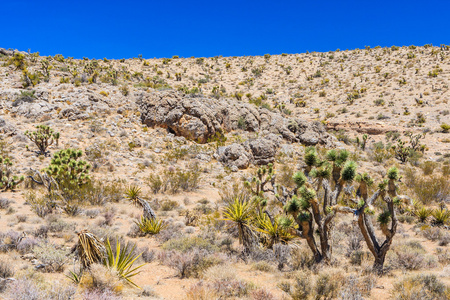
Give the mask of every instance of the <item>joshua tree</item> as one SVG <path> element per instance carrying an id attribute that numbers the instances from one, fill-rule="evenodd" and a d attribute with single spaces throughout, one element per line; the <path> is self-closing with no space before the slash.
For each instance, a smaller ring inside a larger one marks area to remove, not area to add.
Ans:
<path id="1" fill-rule="evenodd" d="M 374 183 L 367 173 L 357 175 L 356 179 L 359 183 L 358 191 L 359 199 L 356 201 L 352 199 L 358 206 L 354 213 L 357 218 L 358 225 L 368 247 L 375 259 L 373 267 L 375 271 L 382 272 L 386 255 L 390 247 L 397 228 L 397 220 L 395 208 L 396 204 L 400 203 L 401 199 L 407 196 L 397 196 L 395 181 L 399 179 L 398 169 L 393 167 L 388 170 L 387 175 L 388 178 L 378 185 L 378 190 L 369 197 L 368 192 L 368 187 Z M 380 243 L 377 237 L 376 237 L 371 215 L 375 213 L 374 209 L 372 205 L 379 196 L 386 205 L 385 210 L 377 216 L 377 220 L 380 226 L 381 231 L 385 237 L 384 241 Z"/>
<path id="2" fill-rule="evenodd" d="M 388 170 L 388 178 L 380 184 L 377 191 L 369 198 L 368 193 L 368 188 L 374 181 L 366 174 L 357 174 L 357 167 L 355 162 L 348 160 L 349 153 L 345 150 L 331 150 L 326 153 L 324 161 L 320 159 L 315 147 L 308 147 L 305 152 L 304 160 L 305 164 L 304 172 L 297 172 L 293 177 L 296 187 L 292 190 L 275 183 L 275 173 L 271 165 L 267 168 L 263 167 L 258 170 L 257 174 L 246 186 L 250 186 L 255 198 L 260 199 L 257 203 L 265 205 L 266 193 L 272 193 L 278 201 L 282 203 L 286 213 L 290 214 L 298 225 L 298 231 L 291 226 L 289 233 L 298 235 L 306 239 L 308 245 L 314 255 L 316 262 L 330 262 L 332 252 L 330 239 L 332 234 L 332 224 L 338 213 L 352 213 L 356 217 L 359 227 L 368 246 L 375 258 L 374 269 L 378 272 L 382 271 L 384 261 L 397 229 L 397 221 L 395 213 L 395 205 L 406 199 L 411 200 L 406 196 L 400 196 L 396 194 L 395 182 L 398 178 L 398 171 L 395 167 Z M 386 205 L 383 212 L 379 215 L 377 220 L 385 239 L 382 243 L 378 242 L 372 222 L 370 214 L 375 213 L 372 205 L 379 196 Z M 277 223 L 268 214 L 272 225 L 289 224 L 289 219 L 285 219 Z M 359 185 L 355 194 L 352 181 L 357 181 Z M 356 198 L 350 195 L 356 194 Z"/>
<path id="3" fill-rule="evenodd" d="M 314 148 L 309 148 L 306 153 L 305 158 L 309 163 L 307 163 L 307 170 L 311 169 L 312 161 L 316 168 L 307 173 L 309 178 L 302 172 L 296 173 L 293 178 L 297 186 L 297 190 L 284 205 L 284 210 L 293 216 L 301 229 L 302 233 L 315 257 L 316 262 L 324 261 L 328 263 L 330 261 L 332 251 L 330 242 L 332 222 L 338 213 L 353 213 L 352 209 L 338 204 L 338 200 L 343 190 L 345 185 L 350 184 L 356 176 L 356 163 L 352 161 L 347 161 L 348 153 L 346 150 L 337 151 L 333 150 L 329 150 L 326 157 L 328 161 L 319 161 Z M 320 244 L 319 246 L 313 233 L 318 232 Z M 318 196 L 321 188 L 323 192 L 320 200 Z"/>
<path id="4" fill-rule="evenodd" d="M 4 158 L 0 155 L 0 188 L 4 191 L 10 190 L 13 191 L 16 186 L 24 180 L 24 176 L 14 176 L 13 177 L 11 168 L 13 164 L 10 160 L 9 158 Z"/>
<path id="5" fill-rule="evenodd" d="M 52 145 L 54 141 L 58 142 L 59 138 L 59 132 L 55 133 L 53 129 L 48 126 L 44 125 L 37 125 L 36 128 L 37 130 L 32 132 L 26 131 L 25 134 L 38 148 L 39 150 L 38 154 L 47 155 L 47 148 L 51 145 Z"/>

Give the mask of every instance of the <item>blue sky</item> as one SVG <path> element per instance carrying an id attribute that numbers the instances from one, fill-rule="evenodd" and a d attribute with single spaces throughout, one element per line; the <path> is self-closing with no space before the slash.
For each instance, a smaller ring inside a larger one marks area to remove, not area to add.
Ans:
<path id="1" fill-rule="evenodd" d="M 135 57 L 142 53 L 144 58 L 180 56 L 184 57 L 261 55 L 265 54 L 300 53 L 307 51 L 323 51 L 352 49 L 378 46 L 440 44 L 450 44 L 450 23 L 447 18 L 450 11 L 450 1 L 446 0 L 352 1 L 341 0 L 331 1 L 320 0 L 298 1 L 233 0 L 229 1 L 138 1 L 134 0 L 122 1 L 111 0 L 107 1 L 69 1 L 3 0 L 0 5 L 2 24 L 0 31 L 0 47 L 39 52 L 43 55 L 61 54 L 78 58 L 86 57 L 99 59 L 104 57 L 117 59 Z"/>

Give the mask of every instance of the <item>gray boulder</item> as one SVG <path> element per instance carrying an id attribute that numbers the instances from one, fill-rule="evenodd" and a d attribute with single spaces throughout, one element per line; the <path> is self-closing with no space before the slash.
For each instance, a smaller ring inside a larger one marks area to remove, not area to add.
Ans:
<path id="1" fill-rule="evenodd" d="M 231 168 L 246 169 L 252 164 L 257 165 L 266 165 L 274 162 L 277 151 L 277 144 L 270 140 L 265 138 L 249 140 L 242 144 L 234 143 L 228 146 L 219 148 L 216 155 L 216 158 L 225 165 Z"/>

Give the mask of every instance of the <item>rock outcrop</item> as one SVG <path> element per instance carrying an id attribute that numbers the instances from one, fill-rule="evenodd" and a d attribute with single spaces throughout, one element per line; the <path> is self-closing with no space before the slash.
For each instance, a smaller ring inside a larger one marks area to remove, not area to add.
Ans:
<path id="1" fill-rule="evenodd" d="M 142 122 L 150 127 L 159 127 L 166 128 L 175 134 L 200 143 L 205 143 L 217 136 L 233 130 L 240 129 L 252 132 L 258 132 L 262 138 L 271 134 L 281 135 L 283 139 L 292 142 L 299 142 L 309 145 L 321 144 L 330 147 L 334 146 L 336 139 L 327 133 L 319 122 L 309 122 L 299 119 L 289 119 L 276 112 L 263 108 L 258 108 L 251 104 L 231 99 L 216 99 L 198 95 L 185 95 L 179 92 L 170 90 L 161 92 L 143 93 L 136 95 L 138 107 L 140 111 Z"/>
<path id="2" fill-rule="evenodd" d="M 261 165 L 266 165 L 274 162 L 278 147 L 274 141 L 266 138 L 260 138 L 247 141 L 241 144 L 237 143 L 234 143 L 228 146 L 220 147 L 215 155 L 216 159 L 232 169 L 244 169 L 248 168 L 250 164 Z"/>

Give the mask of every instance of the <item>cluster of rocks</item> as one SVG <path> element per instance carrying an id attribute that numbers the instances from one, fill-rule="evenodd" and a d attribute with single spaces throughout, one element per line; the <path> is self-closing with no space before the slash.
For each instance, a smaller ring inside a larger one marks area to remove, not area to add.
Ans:
<path id="1" fill-rule="evenodd" d="M 308 145 L 320 144 L 330 148 L 336 145 L 336 138 L 326 132 L 325 128 L 318 122 L 310 122 L 296 118 L 286 118 L 279 113 L 271 111 L 265 108 L 258 108 L 251 104 L 231 99 L 218 99 L 197 95 L 184 95 L 182 92 L 172 91 L 144 92 L 136 95 L 137 105 L 140 112 L 142 122 L 150 127 L 159 127 L 166 128 L 177 136 L 181 136 L 199 143 L 205 143 L 212 140 L 219 135 L 235 130 L 240 129 L 250 132 L 257 132 L 260 138 L 219 148 L 216 154 L 216 158 L 227 166 L 240 169 L 246 168 L 251 164 L 263 165 L 274 161 L 278 146 L 284 140 L 290 142 L 296 142 Z"/>

